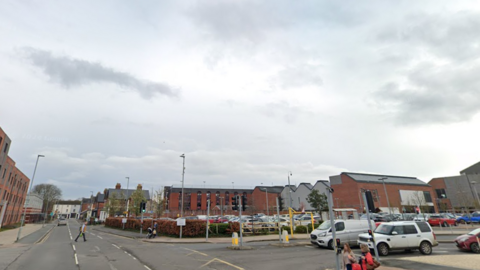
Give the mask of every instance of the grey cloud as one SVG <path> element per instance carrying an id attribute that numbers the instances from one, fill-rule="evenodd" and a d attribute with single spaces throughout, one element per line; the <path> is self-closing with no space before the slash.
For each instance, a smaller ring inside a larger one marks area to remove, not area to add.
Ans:
<path id="1" fill-rule="evenodd" d="M 467 121 L 480 111 L 480 78 L 478 75 L 480 71 L 480 66 L 443 66 L 441 67 L 426 63 L 418 66 L 410 70 L 406 76 L 407 81 L 406 86 L 401 86 L 395 82 L 389 82 L 374 94 L 374 98 L 379 106 L 393 114 L 396 122 L 401 124 L 444 123 L 450 123 Z"/>
<path id="2" fill-rule="evenodd" d="M 390 25 L 377 34 L 376 39 L 383 42 L 391 43 L 393 50 L 399 49 L 411 51 L 417 49 L 423 52 L 433 53 L 438 57 L 447 58 L 451 60 L 466 60 L 479 57 L 480 48 L 478 45 L 480 42 L 480 37 L 477 32 L 480 27 L 480 13 L 476 12 L 465 11 L 447 15 L 435 15 L 421 14 L 411 15 L 402 20 L 400 25 Z M 409 46 L 402 48 L 406 44 Z"/>
<path id="3" fill-rule="evenodd" d="M 49 76 L 51 80 L 67 88 L 94 83 L 112 83 L 117 85 L 134 91 L 144 98 L 149 99 L 158 94 L 170 97 L 177 97 L 179 92 L 166 84 L 147 81 L 138 79 L 130 74 L 116 71 L 112 68 L 106 67 L 98 63 L 66 57 L 58 57 L 47 51 L 30 48 L 24 48 L 22 51 L 34 66 L 42 69 L 45 74 Z"/>
<path id="4" fill-rule="evenodd" d="M 279 71 L 277 75 L 271 79 L 272 84 L 280 87 L 284 89 L 294 88 L 311 85 L 318 86 L 322 86 L 322 80 L 320 76 L 318 66 L 309 64 L 303 64 L 295 66 L 289 66 Z"/>
<path id="5" fill-rule="evenodd" d="M 286 19 L 278 14 L 278 9 L 272 9 L 271 6 L 257 2 L 239 1 L 240 2 L 230 1 L 200 1 L 197 5 L 191 8 L 188 13 L 196 24 L 206 28 L 213 37 L 224 41 L 245 39 L 251 41 L 256 42 L 262 39 L 268 31 L 285 27 L 289 24 Z"/>

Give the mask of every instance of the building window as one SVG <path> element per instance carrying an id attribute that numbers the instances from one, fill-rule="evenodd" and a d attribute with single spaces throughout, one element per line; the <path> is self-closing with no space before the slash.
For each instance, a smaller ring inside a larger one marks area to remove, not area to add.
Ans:
<path id="1" fill-rule="evenodd" d="M 432 199 L 431 195 L 429 191 L 425 191 L 423 192 L 424 194 L 425 200 L 427 203 L 431 203 L 433 202 Z"/>
<path id="2" fill-rule="evenodd" d="M 445 189 L 437 189 L 435 190 L 436 192 L 437 198 L 447 198 L 446 191 L 445 193 Z"/>
<path id="3" fill-rule="evenodd" d="M 197 207 L 200 208 L 201 208 L 201 201 L 202 193 L 203 192 L 199 191 L 197 193 Z"/>
<path id="4" fill-rule="evenodd" d="M 229 195 L 230 195 L 228 191 L 226 192 L 225 193 L 225 205 L 229 205 L 229 198 L 230 200 Z"/>
<path id="5" fill-rule="evenodd" d="M 216 193 L 216 205 L 220 205 L 220 193 L 218 190 Z"/>
<path id="6" fill-rule="evenodd" d="M 8 143 L 5 144 L 4 153 L 6 153 L 8 149 Z"/>

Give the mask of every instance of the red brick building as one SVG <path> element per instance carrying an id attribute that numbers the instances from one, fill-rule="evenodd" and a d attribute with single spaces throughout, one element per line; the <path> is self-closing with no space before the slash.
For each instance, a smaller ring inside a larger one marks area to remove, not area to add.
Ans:
<path id="1" fill-rule="evenodd" d="M 21 171 L 16 166 L 15 161 L 8 156 L 9 148 L 10 150 L 11 141 L 5 132 L 0 127 L 0 227 L 2 226 L 14 224 L 20 222 L 30 182 L 30 179 Z"/>
<path id="2" fill-rule="evenodd" d="M 269 201 L 268 208 L 270 212 L 283 187 L 269 187 L 263 186 L 252 189 L 236 189 L 193 187 L 184 187 L 184 216 L 204 215 L 207 214 L 207 200 L 210 200 L 210 215 L 221 215 L 223 210 L 223 215 L 238 215 L 238 210 L 232 210 L 233 197 L 237 195 L 246 196 L 246 207 L 245 214 L 253 214 L 261 212 L 267 213 L 267 205 L 266 207 L 267 196 Z M 166 203 L 167 216 L 171 217 L 175 217 L 181 213 L 181 200 L 182 188 L 170 186 L 164 188 Z"/>
<path id="3" fill-rule="evenodd" d="M 420 206 L 423 212 L 433 213 L 438 211 L 437 206 L 434 202 L 437 198 L 435 191 L 430 185 L 414 177 L 392 176 L 344 172 L 339 175 L 330 177 L 331 186 L 334 190 L 333 197 L 333 203 L 336 208 L 354 208 L 361 213 L 364 211 L 364 202 L 361 191 L 364 190 L 370 190 L 373 196 L 375 208 L 379 208 L 383 212 L 389 212 L 389 205 L 391 213 L 414 213 L 415 206 Z"/>

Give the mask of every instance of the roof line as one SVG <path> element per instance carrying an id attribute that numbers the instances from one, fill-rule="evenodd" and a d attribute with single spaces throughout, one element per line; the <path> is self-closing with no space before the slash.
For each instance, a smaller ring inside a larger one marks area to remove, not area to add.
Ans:
<path id="1" fill-rule="evenodd" d="M 415 179 L 419 179 L 416 177 L 400 176 L 389 175 L 381 174 L 373 174 L 363 173 L 347 172 L 343 172 L 340 174 L 354 174 L 361 175 L 378 176 L 383 177 L 400 178 L 404 178 Z"/>

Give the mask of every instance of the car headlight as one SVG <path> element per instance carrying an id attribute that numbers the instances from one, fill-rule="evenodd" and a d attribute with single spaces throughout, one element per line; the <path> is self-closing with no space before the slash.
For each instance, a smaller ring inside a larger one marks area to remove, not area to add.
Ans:
<path id="1" fill-rule="evenodd" d="M 322 237 L 326 236 L 326 232 L 322 232 L 324 233 L 320 233 L 319 232 L 318 237 Z"/>
<path id="2" fill-rule="evenodd" d="M 469 239 L 467 238 L 461 238 L 457 241 L 462 242 L 464 242 Z"/>

